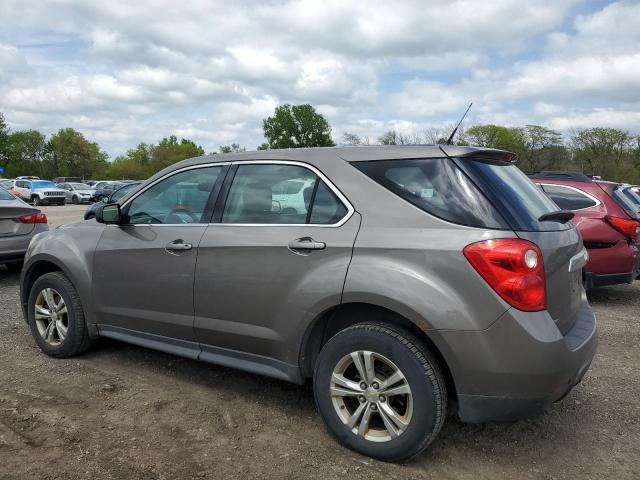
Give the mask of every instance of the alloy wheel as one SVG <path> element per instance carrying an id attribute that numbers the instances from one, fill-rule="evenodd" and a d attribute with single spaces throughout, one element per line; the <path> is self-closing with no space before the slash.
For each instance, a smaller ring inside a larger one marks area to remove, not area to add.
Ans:
<path id="1" fill-rule="evenodd" d="M 65 339 L 67 335 L 69 326 L 68 312 L 66 304 L 62 296 L 53 288 L 47 287 L 40 291 L 36 297 L 35 306 L 35 321 L 38 332 L 46 343 L 51 346 L 59 346 Z"/>
<path id="2" fill-rule="evenodd" d="M 340 419 L 355 434 L 369 441 L 384 442 L 392 440 L 405 432 L 410 423 L 413 411 L 413 398 L 409 384 L 404 374 L 391 360 L 380 354 L 369 351 L 356 351 L 342 357 L 333 370 L 330 385 L 330 393 L 333 406 Z"/>

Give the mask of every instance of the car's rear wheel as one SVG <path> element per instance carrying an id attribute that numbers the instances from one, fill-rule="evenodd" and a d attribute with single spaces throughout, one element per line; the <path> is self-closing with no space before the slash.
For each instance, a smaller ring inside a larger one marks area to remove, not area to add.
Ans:
<path id="1" fill-rule="evenodd" d="M 62 272 L 52 272 L 39 277 L 31 288 L 28 301 L 28 319 L 32 334 L 36 342 L 43 352 L 53 357 L 63 358 L 73 356 L 84 352 L 90 347 L 91 341 L 87 329 L 82 306 L 79 296 L 75 288 L 68 278 Z"/>
<path id="2" fill-rule="evenodd" d="M 80 202 L 78 196 L 74 195 L 72 198 L 72 203 L 75 204 L 79 204 Z"/>
<path id="3" fill-rule="evenodd" d="M 447 406 L 447 393 L 443 375 L 436 359 L 422 342 L 409 332 L 393 325 L 363 323 L 345 329 L 329 340 L 321 350 L 314 373 L 314 391 L 317 407 L 329 431 L 344 446 L 360 453 L 380 460 L 393 462 L 406 460 L 422 452 L 439 432 L 445 419 Z"/>

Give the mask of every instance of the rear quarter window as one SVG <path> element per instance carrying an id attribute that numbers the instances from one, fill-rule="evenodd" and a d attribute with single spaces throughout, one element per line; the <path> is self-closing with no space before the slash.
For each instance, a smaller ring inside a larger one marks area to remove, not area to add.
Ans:
<path id="1" fill-rule="evenodd" d="M 354 162 L 354 166 L 382 186 L 424 211 L 449 222 L 474 227 L 496 229 L 509 229 L 503 218 L 483 194 L 453 160 L 446 158 L 436 158 L 432 159 L 416 159 Z"/>
<path id="2" fill-rule="evenodd" d="M 595 199 L 576 189 L 566 186 L 542 184 L 542 187 L 545 192 L 561 209 L 575 211 L 593 207 L 597 205 L 598 203 Z"/>

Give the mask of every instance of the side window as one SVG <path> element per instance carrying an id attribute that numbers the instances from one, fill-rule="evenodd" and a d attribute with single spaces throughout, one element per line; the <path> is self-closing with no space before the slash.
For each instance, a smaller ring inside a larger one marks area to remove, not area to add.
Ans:
<path id="1" fill-rule="evenodd" d="M 249 224 L 334 224 L 347 214 L 347 209 L 337 197 L 317 175 L 307 168 L 293 165 L 269 164 L 239 165 L 230 189 L 222 217 L 222 223 Z"/>
<path id="2" fill-rule="evenodd" d="M 347 214 L 347 210 L 343 203 L 338 198 L 329 188 L 324 182 L 320 181 L 313 203 L 310 219 L 310 224 L 334 224 L 338 222 Z"/>
<path id="3" fill-rule="evenodd" d="M 134 199 L 129 206 L 127 213 L 130 224 L 178 224 L 201 223 L 208 220 L 203 218 L 208 199 L 223 167 L 215 166 L 192 169 L 177 173 L 159 182 Z"/>
<path id="4" fill-rule="evenodd" d="M 564 186 L 554 185 L 543 185 L 543 189 L 552 200 L 563 210 L 578 210 L 592 207 L 598 204 L 596 201 L 584 194 L 576 190 Z"/>
<path id="5" fill-rule="evenodd" d="M 303 167 L 291 165 L 267 164 L 239 165 L 229 192 L 222 218 L 222 223 L 273 224 L 302 224 L 306 222 L 310 199 L 317 176 L 309 170 Z"/>

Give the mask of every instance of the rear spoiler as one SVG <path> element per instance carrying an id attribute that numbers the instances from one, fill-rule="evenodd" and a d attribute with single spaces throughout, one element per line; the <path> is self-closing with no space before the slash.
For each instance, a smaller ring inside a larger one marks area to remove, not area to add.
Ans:
<path id="1" fill-rule="evenodd" d="M 496 149 L 480 149 L 467 152 L 460 154 L 449 155 L 446 149 L 448 147 L 440 145 L 440 150 L 448 157 L 454 156 L 459 157 L 469 157 L 484 162 L 501 162 L 514 164 L 517 163 L 518 158 L 516 154 L 507 151 Z"/>

